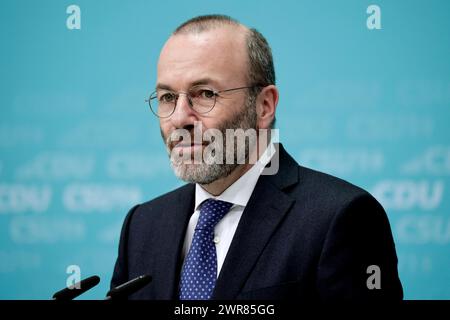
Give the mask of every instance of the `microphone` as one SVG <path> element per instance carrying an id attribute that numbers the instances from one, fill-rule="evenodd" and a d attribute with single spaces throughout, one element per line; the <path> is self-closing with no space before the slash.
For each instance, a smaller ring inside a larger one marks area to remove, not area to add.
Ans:
<path id="1" fill-rule="evenodd" d="M 100 278 L 98 276 L 94 275 L 79 282 L 73 285 L 74 286 L 67 287 L 57 292 L 53 295 L 53 300 L 71 300 L 89 290 L 94 287 L 100 282 Z"/>
<path id="2" fill-rule="evenodd" d="M 152 281 L 152 277 L 149 275 L 142 275 L 138 277 L 131 280 L 112 289 L 107 293 L 105 300 L 113 300 L 117 299 L 126 298 L 131 294 L 139 290 Z"/>

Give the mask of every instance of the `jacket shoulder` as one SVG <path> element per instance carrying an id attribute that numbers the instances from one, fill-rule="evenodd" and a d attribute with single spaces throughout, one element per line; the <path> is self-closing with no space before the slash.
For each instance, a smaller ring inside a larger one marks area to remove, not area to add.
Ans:
<path id="1" fill-rule="evenodd" d="M 195 189 L 195 185 L 193 184 L 186 184 L 166 193 L 159 196 L 153 199 L 140 204 L 140 206 L 145 207 L 159 206 L 164 204 L 170 201 L 175 201 L 184 195 L 194 191 Z"/>
<path id="2" fill-rule="evenodd" d="M 190 197 L 194 194 L 195 190 L 195 184 L 186 184 L 178 188 L 168 192 L 153 199 L 140 204 L 134 207 L 133 214 L 133 220 L 148 219 L 149 217 L 156 218 L 160 217 L 154 215 L 164 214 L 165 210 L 164 210 L 168 205 L 172 205 L 178 203 L 183 199 Z"/>
<path id="3" fill-rule="evenodd" d="M 379 202 L 366 190 L 338 177 L 325 173 L 301 166 L 298 166 L 298 172 L 299 176 L 298 183 L 291 189 L 287 191 L 289 196 L 296 200 L 294 212 L 299 216 L 313 222 L 317 226 L 321 226 L 323 232 L 325 232 L 331 224 L 334 219 L 341 215 L 346 213 L 350 208 L 358 208 L 356 214 L 361 217 L 363 216 L 369 219 L 373 218 L 374 212 L 378 215 L 386 215 L 384 210 Z"/>
<path id="4" fill-rule="evenodd" d="M 318 198 L 322 201 L 338 204 L 344 204 L 349 202 L 356 198 L 365 197 L 373 198 L 368 191 L 345 180 L 332 175 L 309 168 L 301 166 L 298 166 L 299 178 L 299 183 L 297 187 L 297 192 L 305 193 L 312 198 Z"/>

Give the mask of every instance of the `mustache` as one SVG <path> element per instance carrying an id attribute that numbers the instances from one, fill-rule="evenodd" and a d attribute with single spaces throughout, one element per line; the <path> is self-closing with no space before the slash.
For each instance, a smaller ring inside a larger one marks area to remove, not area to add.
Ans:
<path id="1" fill-rule="evenodd" d="M 202 145 L 205 146 L 209 144 L 209 142 L 206 142 L 204 141 L 200 143 L 192 141 L 194 140 L 192 139 L 185 142 L 182 138 L 181 140 L 177 141 L 172 141 L 168 142 L 168 146 L 171 150 L 176 147 L 186 147 L 198 145 Z"/>
<path id="2" fill-rule="evenodd" d="M 209 134 L 208 129 L 200 134 L 195 135 L 191 132 L 189 132 L 189 135 L 180 135 L 175 132 L 180 129 L 176 129 L 171 132 L 165 140 L 166 146 L 171 150 L 176 147 L 184 147 L 197 145 L 201 145 L 206 146 L 210 144 L 215 142 L 215 138 L 213 135 Z"/>
<path id="3" fill-rule="evenodd" d="M 220 141 L 214 142 L 215 137 L 209 129 L 214 129 L 222 132 L 222 136 L 225 137 L 227 128 L 232 130 L 253 128 L 256 130 L 258 129 L 257 122 L 256 108 L 255 103 L 252 99 L 248 99 L 244 105 L 243 110 L 230 119 L 227 120 L 220 123 L 214 128 L 204 128 L 202 121 L 195 121 L 194 124 L 189 126 L 189 128 L 177 128 L 165 135 L 161 127 L 160 128 L 160 133 L 162 138 L 165 143 L 166 147 L 169 152 L 180 143 L 183 145 L 182 136 L 186 137 L 185 145 L 189 144 L 188 135 L 190 138 L 190 146 L 197 144 L 207 145 L 211 143 L 217 143 Z M 181 134 L 177 134 L 178 130 L 185 130 L 186 135 Z M 226 139 L 223 138 L 224 144 L 226 143 Z"/>

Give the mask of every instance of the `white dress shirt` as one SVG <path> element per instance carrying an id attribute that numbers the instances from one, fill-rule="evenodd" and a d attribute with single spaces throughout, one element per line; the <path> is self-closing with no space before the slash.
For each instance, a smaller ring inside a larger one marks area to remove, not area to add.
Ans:
<path id="1" fill-rule="evenodd" d="M 199 218 L 200 210 L 199 206 L 205 200 L 211 198 L 229 202 L 233 204 L 229 212 L 219 221 L 214 230 L 215 236 L 214 241 L 216 246 L 217 260 L 217 276 L 219 274 L 242 214 L 249 200 L 260 175 L 264 168 L 271 159 L 276 149 L 271 141 L 266 149 L 260 158 L 249 170 L 230 186 L 220 195 L 214 196 L 209 193 L 198 184 L 196 184 L 195 195 L 195 210 L 191 217 L 187 229 L 182 254 L 182 259 L 184 260 L 189 250 L 197 222 Z"/>

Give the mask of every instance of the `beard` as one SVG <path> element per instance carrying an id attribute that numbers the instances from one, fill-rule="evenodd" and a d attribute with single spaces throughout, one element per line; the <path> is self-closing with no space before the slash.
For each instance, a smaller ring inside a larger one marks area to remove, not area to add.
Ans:
<path id="1" fill-rule="evenodd" d="M 210 142 L 211 147 L 219 154 L 223 155 L 223 161 L 216 163 L 211 159 L 212 153 L 205 153 L 204 160 L 201 156 L 202 161 L 187 163 L 180 161 L 175 161 L 171 155 L 173 147 L 170 134 L 166 138 L 161 130 L 161 134 L 165 142 L 167 151 L 169 155 L 171 166 L 176 176 L 183 181 L 191 183 L 208 184 L 221 178 L 227 177 L 241 164 L 246 162 L 253 147 L 251 139 L 246 143 L 233 143 L 234 148 L 226 148 L 226 139 L 217 139 Z M 246 130 L 251 129 L 257 130 L 257 120 L 255 98 L 252 96 L 248 96 L 241 112 L 220 124 L 216 129 L 222 133 L 222 137 L 226 137 L 226 130 L 229 129 L 235 130 L 240 129 Z M 201 133 L 205 140 L 211 140 L 206 131 L 206 134 Z M 232 163 L 227 163 L 226 159 L 233 159 Z M 203 155 L 203 146 L 200 151 Z"/>

